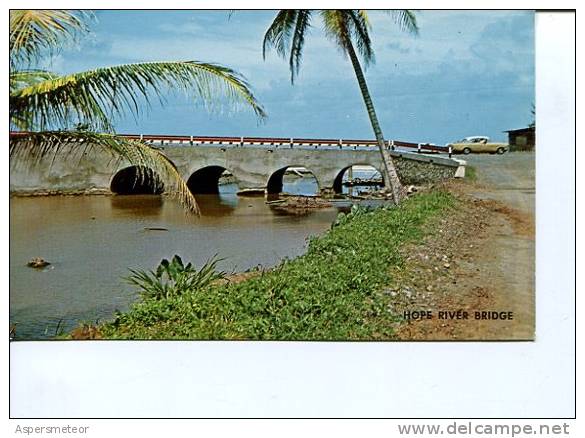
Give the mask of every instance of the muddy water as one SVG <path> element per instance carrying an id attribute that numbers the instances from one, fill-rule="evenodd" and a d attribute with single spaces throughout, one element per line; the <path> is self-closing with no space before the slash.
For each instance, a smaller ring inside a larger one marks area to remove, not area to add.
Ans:
<path id="1" fill-rule="evenodd" d="M 81 322 L 94 322 L 111 318 L 116 310 L 125 311 L 138 296 L 124 280 L 129 273 L 128 268 L 152 269 L 164 258 L 170 258 L 175 254 L 199 266 L 215 255 L 223 259 L 218 267 L 227 272 L 243 271 L 256 266 L 270 267 L 277 264 L 285 257 L 293 257 L 304 253 L 308 236 L 320 234 L 328 229 L 340 210 L 346 209 L 348 205 L 312 211 L 304 216 L 285 214 L 266 205 L 264 197 L 238 197 L 236 184 L 220 185 L 220 195 L 198 195 L 197 200 L 202 213 L 200 217 L 189 215 L 173 200 L 163 196 L 149 195 L 13 198 L 10 202 L 10 323 L 16 325 L 15 339 L 49 339 L 58 333 L 70 331 Z M 284 174 L 283 192 L 296 195 L 315 195 L 320 188 L 313 176 Z M 25 266 L 33 257 L 42 257 L 52 264 L 46 268 L 39 270 Z M 373 177 L 372 170 L 358 168 L 353 175 L 362 178 Z"/>
<path id="2" fill-rule="evenodd" d="M 185 260 L 200 265 L 215 254 L 224 259 L 219 266 L 226 271 L 241 271 L 258 265 L 273 266 L 285 257 L 293 257 L 305 251 L 307 237 L 327 230 L 338 213 L 336 208 L 320 210 L 301 217 L 276 213 L 267 206 L 264 198 L 238 198 L 233 190 L 223 188 L 221 196 L 209 195 L 197 196 L 202 213 L 200 217 L 189 216 L 171 199 L 156 195 L 11 198 L 10 203 L 10 322 L 16 325 L 16 339 L 39 339 L 53 337 L 57 331 L 69 330 L 82 321 L 110 319 L 116 310 L 125 310 L 136 297 L 131 286 L 123 282 L 129 268 L 152 269 L 163 259 L 178 254 Z M 32 257 L 42 257 L 52 263 L 46 269 L 38 270 L 25 266 Z M 302 188 L 290 186 L 291 192 L 302 193 Z M 147 228 L 162 228 L 166 230 L 151 230 Z"/>

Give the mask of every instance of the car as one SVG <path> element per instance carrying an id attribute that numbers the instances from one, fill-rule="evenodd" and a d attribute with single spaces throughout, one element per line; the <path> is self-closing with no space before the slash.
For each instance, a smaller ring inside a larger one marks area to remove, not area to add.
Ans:
<path id="1" fill-rule="evenodd" d="M 447 147 L 451 147 L 453 153 L 459 153 L 468 154 L 472 152 L 477 153 L 484 152 L 502 154 L 509 150 L 509 145 L 505 143 L 500 143 L 490 142 L 490 138 L 486 136 L 469 136 L 471 137 L 466 137 L 461 140 L 448 144 Z"/>

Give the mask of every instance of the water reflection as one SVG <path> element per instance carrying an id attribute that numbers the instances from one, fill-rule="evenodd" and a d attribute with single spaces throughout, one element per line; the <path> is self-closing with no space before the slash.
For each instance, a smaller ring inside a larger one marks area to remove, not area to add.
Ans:
<path id="1" fill-rule="evenodd" d="M 129 274 L 128 268 L 152 269 L 163 259 L 177 254 L 199 267 L 215 254 L 224 259 L 218 268 L 227 271 L 242 271 L 258 265 L 269 267 L 276 264 L 285 257 L 294 257 L 304 252 L 307 238 L 327 230 L 338 214 L 335 208 L 320 210 L 303 217 L 284 215 L 271 209 L 264 198 L 239 198 L 233 193 L 224 192 L 217 195 L 196 196 L 203 214 L 199 216 L 186 214 L 176 201 L 163 196 L 150 195 L 130 196 L 103 196 L 12 198 L 10 202 L 10 324 L 16 324 L 16 339 L 40 339 L 53 336 L 57 329 L 69 331 L 81 321 L 109 320 L 116 309 L 124 311 L 136 298 L 136 291 L 122 280 Z M 37 270 L 26 267 L 27 262 L 34 257 L 42 257 L 52 263 L 51 269 Z"/>
<path id="2" fill-rule="evenodd" d="M 218 193 L 202 194 L 194 194 L 195 198 L 202 216 L 217 217 L 225 216 L 233 214 L 238 205 L 238 199 L 237 192 L 239 189 L 237 184 L 233 183 L 229 183 L 227 184 L 220 184 L 218 187 Z"/>
<path id="3" fill-rule="evenodd" d="M 218 217 L 232 215 L 237 207 L 238 200 L 236 195 L 226 195 L 206 194 L 196 195 L 195 196 L 200 212 L 201 216 Z"/>
<path id="4" fill-rule="evenodd" d="M 311 196 L 319 194 L 319 184 L 314 174 L 304 167 L 289 167 L 282 177 L 282 192 L 286 194 L 295 195 L 307 195 Z"/>
<path id="5" fill-rule="evenodd" d="M 145 195 L 113 195 L 109 197 L 112 209 L 130 215 L 136 214 L 138 213 L 145 216 L 160 216 L 164 202 L 163 195 Z"/>
<path id="6" fill-rule="evenodd" d="M 10 199 L 10 324 L 16 324 L 16 339 L 41 339 L 53 336 L 56 330 L 70 331 L 81 321 L 110 319 L 116 310 L 126 310 L 136 298 L 136 291 L 124 282 L 129 268 L 151 270 L 163 259 L 177 254 L 199 267 L 215 254 L 224 259 L 217 268 L 228 272 L 241 271 L 260 265 L 266 267 L 274 266 L 286 257 L 292 258 L 304 252 L 307 238 L 329 229 L 339 210 L 349 208 L 351 201 L 334 202 L 335 207 L 297 212 L 291 212 L 266 204 L 266 197 L 237 197 L 237 184 L 219 184 L 219 194 L 195 195 L 201 210 L 201 216 L 189 214 L 174 200 L 161 195 L 136 195 L 18 198 Z M 312 194 L 317 186 L 313 179 L 296 176 L 285 180 L 283 187 L 291 194 Z M 35 270 L 25 265 L 33 257 L 42 257 L 52 263 L 49 270 Z"/>

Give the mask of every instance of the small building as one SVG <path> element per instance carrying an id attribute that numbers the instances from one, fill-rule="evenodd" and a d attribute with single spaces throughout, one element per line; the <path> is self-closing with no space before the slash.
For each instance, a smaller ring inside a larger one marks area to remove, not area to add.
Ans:
<path id="1" fill-rule="evenodd" d="M 522 151 L 533 150 L 535 146 L 535 126 L 525 128 L 503 131 L 508 133 L 508 142 L 510 146 L 510 150 L 513 151 L 517 150 Z"/>

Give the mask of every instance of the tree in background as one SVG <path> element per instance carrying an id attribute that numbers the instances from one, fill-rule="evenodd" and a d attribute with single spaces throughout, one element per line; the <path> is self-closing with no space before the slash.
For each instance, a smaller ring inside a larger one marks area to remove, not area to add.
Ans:
<path id="1" fill-rule="evenodd" d="M 351 61 L 378 145 L 384 165 L 383 173 L 386 188 L 390 190 L 395 203 L 399 203 L 404 195 L 403 189 L 391 157 L 386 148 L 383 133 L 377 118 L 374 106 L 366 81 L 360 61 L 360 56 L 365 66 L 374 62 L 374 54 L 369 32 L 371 27 L 367 12 L 363 10 L 280 10 L 264 36 L 263 49 L 264 58 L 269 48 L 275 48 L 279 55 L 286 58 L 288 55 L 292 83 L 299 71 L 307 32 L 315 15 L 319 16 L 327 37 L 333 41 Z M 418 30 L 415 14 L 407 9 L 398 11 L 390 11 L 401 29 L 416 34 Z"/>

